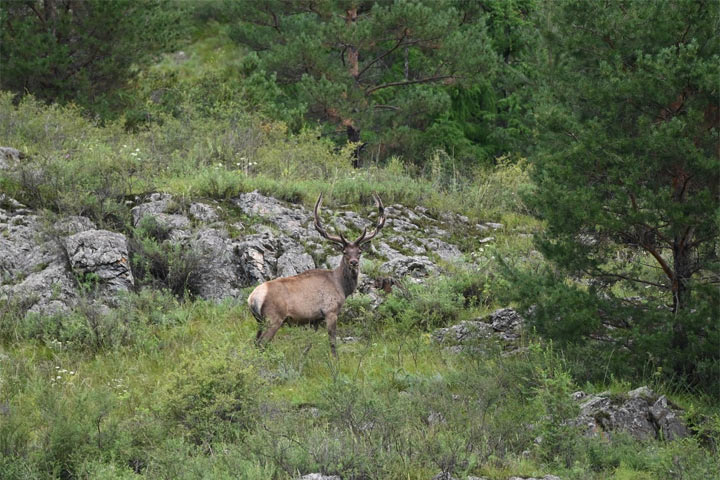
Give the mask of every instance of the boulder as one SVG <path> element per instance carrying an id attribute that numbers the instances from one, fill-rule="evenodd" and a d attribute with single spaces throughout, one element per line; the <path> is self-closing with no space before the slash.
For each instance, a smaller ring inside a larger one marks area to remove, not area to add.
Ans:
<path id="1" fill-rule="evenodd" d="M 7 283 L 16 283 L 32 273 L 37 272 L 54 262 L 62 262 L 62 257 L 56 242 L 46 234 L 41 221 L 36 215 L 27 214 L 26 210 L 22 208 L 7 210 L 0 208 L 0 262 L 0 284 Z M 68 226 L 68 230 L 74 229 Z"/>
<path id="2" fill-rule="evenodd" d="M 256 234 L 244 237 L 241 241 L 234 244 L 235 253 L 239 260 L 240 264 L 240 276 L 242 284 L 247 286 L 261 283 L 274 278 L 274 274 L 277 258 L 273 238 L 265 234 Z"/>
<path id="3" fill-rule="evenodd" d="M 243 286 L 241 280 L 239 263 L 235 254 L 233 245 L 225 231 L 211 228 L 205 228 L 198 231 L 190 242 L 190 247 L 205 259 L 205 266 L 200 273 L 200 280 L 197 285 L 199 296 L 205 299 L 219 300 L 228 297 L 236 297 L 240 295 L 240 290 Z"/>
<path id="4" fill-rule="evenodd" d="M 416 279 L 420 279 L 429 275 L 437 271 L 437 267 L 427 256 L 406 256 L 402 255 L 394 258 L 385 263 L 381 267 L 381 271 L 390 274 L 396 278 L 409 277 Z"/>
<path id="5" fill-rule="evenodd" d="M 296 240 L 321 239 L 320 235 L 316 232 L 313 226 L 314 215 L 301 206 L 289 206 L 274 198 L 265 196 L 256 191 L 252 193 L 242 194 L 231 201 L 249 216 L 261 217 L 273 224 L 284 233 Z"/>
<path id="6" fill-rule="evenodd" d="M 483 340 L 499 341 L 505 350 L 517 351 L 517 341 L 520 337 L 524 324 L 524 320 L 515 310 L 507 308 L 497 310 L 489 315 L 460 323 L 450 327 L 436 329 L 431 336 L 435 342 L 443 345 L 450 346 L 450 351 L 458 353 L 466 350 L 467 346 L 471 347 L 471 352 L 478 349 L 478 341 Z"/>
<path id="7" fill-rule="evenodd" d="M 575 423 L 585 429 L 587 435 L 610 435 L 614 432 L 621 431 L 625 432 L 637 439 L 660 438 L 672 440 L 689 436 L 689 430 L 681 419 L 677 408 L 669 402 L 665 396 L 658 397 L 649 387 L 641 387 L 625 394 L 613 395 L 607 392 L 594 395 L 587 395 L 582 392 L 575 392 L 572 397 L 581 401 L 579 416 L 575 419 Z"/>
<path id="8" fill-rule="evenodd" d="M 313 259 L 298 242 L 289 237 L 282 235 L 277 235 L 267 231 L 265 233 L 246 236 L 241 241 L 234 244 L 235 253 L 238 259 L 240 277 L 243 286 L 249 286 L 280 277 L 294 275 L 316 267 Z"/>
<path id="9" fill-rule="evenodd" d="M 26 157 L 24 153 L 14 148 L 8 147 L 0 147 L 0 170 L 13 168 L 21 159 L 23 159 Z"/>
<path id="10" fill-rule="evenodd" d="M 689 436 L 690 434 L 689 430 L 682 419 L 678 417 L 679 409 L 674 405 L 662 394 L 649 410 L 652 419 L 657 429 L 659 436 L 663 439 L 671 441 Z"/>
<path id="11" fill-rule="evenodd" d="M 494 331 L 490 325 L 484 322 L 478 321 L 465 321 L 458 324 L 445 328 L 440 328 L 435 330 L 432 335 L 433 340 L 437 343 L 444 344 L 458 344 L 474 342 L 480 339 L 487 339 L 492 337 Z"/>
<path id="12" fill-rule="evenodd" d="M 169 207 L 172 197 L 170 194 L 156 193 L 150 194 L 149 201 L 148 201 L 131 209 L 131 213 L 133 217 L 133 225 L 136 226 L 145 215 L 154 216 L 165 213 Z"/>
<path id="13" fill-rule="evenodd" d="M 121 291 L 130 289 L 135 284 L 128 260 L 129 256 L 126 237 L 122 234 L 103 230 L 87 230 L 68 237 L 65 241 L 69 261 L 72 268 L 76 273 L 85 274 L 91 273 L 97 276 L 101 286 L 105 289 L 111 291 Z"/>
<path id="14" fill-rule="evenodd" d="M 462 253 L 457 246 L 448 243 L 433 237 L 423 238 L 419 240 L 429 252 L 436 255 L 443 260 L 448 261 L 456 260 L 462 258 Z"/>
<path id="15" fill-rule="evenodd" d="M 68 311 L 75 303 L 77 298 L 74 280 L 63 263 L 54 263 L 39 271 L 31 273 L 18 284 L 0 286 L 0 298 L 6 295 L 10 298 L 20 299 L 28 305 L 27 312 L 45 315 L 52 315 Z"/>
<path id="16" fill-rule="evenodd" d="M 189 210 L 190 215 L 195 219 L 201 222 L 206 223 L 211 223 L 217 221 L 219 217 L 214 207 L 201 203 L 191 203 Z"/>

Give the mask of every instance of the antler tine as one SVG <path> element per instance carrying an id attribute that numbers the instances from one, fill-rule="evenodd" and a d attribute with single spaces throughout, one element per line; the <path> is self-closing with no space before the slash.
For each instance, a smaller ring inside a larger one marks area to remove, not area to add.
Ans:
<path id="1" fill-rule="evenodd" d="M 322 225 L 319 215 L 320 206 L 321 206 L 323 197 L 323 193 L 320 193 L 315 205 L 314 210 L 314 225 L 316 229 L 320 234 L 323 237 L 330 241 L 344 246 L 348 244 L 347 240 L 340 233 L 340 237 L 328 234 Z"/>
<path id="2" fill-rule="evenodd" d="M 382 201 L 377 193 L 373 193 L 374 198 L 379 212 L 379 217 L 375 227 L 374 231 L 368 235 L 366 235 L 366 229 L 364 229 L 363 233 L 358 239 L 355 243 L 358 245 L 361 245 L 367 243 L 373 239 L 383 227 L 385 223 L 386 218 Z"/>

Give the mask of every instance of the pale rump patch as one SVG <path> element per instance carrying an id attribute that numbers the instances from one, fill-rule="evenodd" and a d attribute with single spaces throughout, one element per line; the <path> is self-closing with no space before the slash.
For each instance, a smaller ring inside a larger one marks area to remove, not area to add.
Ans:
<path id="1" fill-rule="evenodd" d="M 259 315 L 262 309 L 263 304 L 268 291 L 267 283 L 263 283 L 254 289 L 252 293 L 248 296 L 248 304 L 252 311 L 256 312 Z"/>

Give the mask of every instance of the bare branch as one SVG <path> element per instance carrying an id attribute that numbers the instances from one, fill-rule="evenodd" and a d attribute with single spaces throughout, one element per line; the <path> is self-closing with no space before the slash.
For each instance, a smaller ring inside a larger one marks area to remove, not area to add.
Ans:
<path id="1" fill-rule="evenodd" d="M 394 46 L 385 52 L 374 59 L 370 62 L 358 73 L 357 78 L 358 79 L 373 65 L 390 54 L 402 45 L 404 40 L 407 35 L 407 29 L 404 29 L 403 33 L 401 37 Z"/>
<path id="2" fill-rule="evenodd" d="M 392 87 L 409 85 L 413 84 L 428 83 L 441 80 L 450 79 L 455 79 L 459 77 L 452 75 L 440 75 L 438 76 L 428 77 L 420 79 L 407 81 L 390 82 L 385 84 L 382 84 L 365 90 L 366 96 L 378 90 Z"/>

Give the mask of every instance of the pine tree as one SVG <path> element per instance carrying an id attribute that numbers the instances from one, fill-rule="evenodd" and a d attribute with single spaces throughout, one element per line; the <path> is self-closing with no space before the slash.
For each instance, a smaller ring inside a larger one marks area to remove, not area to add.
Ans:
<path id="1" fill-rule="evenodd" d="M 151 59 L 152 55 L 172 44 L 181 30 L 177 25 L 183 11 L 177 7 L 168 8 L 169 0 L 24 0 L 0 2 L 0 88 L 13 91 L 20 95 L 30 93 L 46 101 L 72 101 L 94 109 L 96 113 L 108 114 L 108 94 L 122 86 L 134 73 L 133 65 L 138 66 Z"/>
<path id="2" fill-rule="evenodd" d="M 704 285 L 720 283 L 717 260 L 720 247 L 720 69 L 719 2 L 694 0 L 585 2 L 559 1 L 548 3 L 541 21 L 547 39 L 543 89 L 538 94 L 539 153 L 534 157 L 533 174 L 537 187 L 530 201 L 547 223 L 546 235 L 539 244 L 545 256 L 574 276 L 592 276 L 593 290 L 602 296 L 630 290 L 642 296 L 657 288 L 672 311 L 672 347 L 679 351 L 688 347 L 688 334 L 683 321 L 684 315 L 708 306 L 699 294 Z M 716 311 L 698 329 L 708 335 L 718 331 Z M 711 302 L 717 302 L 717 287 L 710 288 Z"/>
<path id="3" fill-rule="evenodd" d="M 452 103 L 451 93 L 444 86 L 469 86 L 492 76 L 498 60 L 484 24 L 486 13 L 473 2 L 450 0 L 415 1 L 319 0 L 292 1 L 278 0 L 259 2 L 248 0 L 235 5 L 237 22 L 233 38 L 257 52 L 261 71 L 272 73 L 290 98 L 306 105 L 307 118 L 328 122 L 350 142 L 368 141 L 396 128 L 395 141 L 404 135 L 402 129 L 424 130 L 434 118 L 450 110 Z"/>

